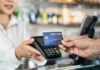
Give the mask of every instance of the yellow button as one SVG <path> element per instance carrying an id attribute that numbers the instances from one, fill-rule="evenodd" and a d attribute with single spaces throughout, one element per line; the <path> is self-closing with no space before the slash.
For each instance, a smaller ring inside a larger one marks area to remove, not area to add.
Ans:
<path id="1" fill-rule="evenodd" d="M 48 36 L 45 36 L 45 39 L 48 39 Z"/>

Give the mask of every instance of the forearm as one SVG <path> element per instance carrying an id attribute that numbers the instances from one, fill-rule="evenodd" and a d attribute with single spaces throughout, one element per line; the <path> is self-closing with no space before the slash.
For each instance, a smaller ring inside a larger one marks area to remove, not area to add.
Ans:
<path id="1" fill-rule="evenodd" d="M 19 47 L 18 47 L 16 48 L 15 49 L 15 54 L 17 59 L 20 60 L 22 59 L 21 53 L 19 49 Z"/>

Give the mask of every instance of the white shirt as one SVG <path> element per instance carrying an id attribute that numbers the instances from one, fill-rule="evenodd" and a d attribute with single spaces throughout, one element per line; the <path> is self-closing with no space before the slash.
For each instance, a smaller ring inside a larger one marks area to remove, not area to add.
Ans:
<path id="1" fill-rule="evenodd" d="M 24 42 L 22 41 L 26 40 L 30 38 L 29 32 L 27 28 L 28 24 L 27 26 L 27 23 L 19 21 L 21 22 L 19 24 L 19 22 L 14 15 L 13 17 L 12 15 L 10 23 L 8 27 L 7 31 L 5 30 L 1 24 L 0 25 L 0 70 L 13 70 L 17 68 L 21 63 L 16 57 L 15 54 L 15 48 L 19 46 L 21 42 Z M 36 63 L 37 63 L 40 65 L 43 65 L 47 62 L 45 61 L 42 63 L 39 64 L 39 62 L 37 60 Z"/>

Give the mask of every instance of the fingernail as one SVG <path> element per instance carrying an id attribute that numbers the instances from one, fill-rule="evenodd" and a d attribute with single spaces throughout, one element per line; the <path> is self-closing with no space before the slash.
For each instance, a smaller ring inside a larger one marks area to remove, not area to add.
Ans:
<path id="1" fill-rule="evenodd" d="M 63 43 L 63 39 L 61 42 Z"/>
<path id="2" fill-rule="evenodd" d="M 62 45 L 63 44 L 66 42 L 62 41 Z"/>
<path id="3" fill-rule="evenodd" d="M 31 41 L 34 41 L 34 38 L 32 38 Z"/>
<path id="4" fill-rule="evenodd" d="M 30 39 L 33 40 L 34 40 L 34 38 Z"/>
<path id="5" fill-rule="evenodd" d="M 44 60 L 44 58 L 41 59 Z"/>
<path id="6" fill-rule="evenodd" d="M 61 47 L 61 45 L 58 45 L 58 47 Z"/>

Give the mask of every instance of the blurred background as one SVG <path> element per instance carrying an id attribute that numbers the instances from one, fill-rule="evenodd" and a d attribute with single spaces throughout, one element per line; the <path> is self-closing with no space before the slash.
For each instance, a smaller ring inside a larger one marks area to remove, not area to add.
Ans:
<path id="1" fill-rule="evenodd" d="M 80 25 L 82 22 L 84 17 L 88 15 L 94 15 L 99 17 L 98 21 L 96 25 L 96 30 L 99 34 L 99 29 L 98 29 L 100 25 L 100 0 L 19 0 L 18 6 L 16 11 L 15 14 L 19 20 L 25 21 L 26 22 L 30 24 L 31 24 L 30 31 L 32 31 L 31 34 L 33 36 L 38 35 L 42 35 L 42 32 L 55 31 L 59 31 L 63 32 L 64 37 L 77 35 L 79 33 L 79 29 Z"/>
<path id="2" fill-rule="evenodd" d="M 16 10 L 14 14 L 17 16 L 18 20 L 23 21 L 25 21 L 25 23 L 29 24 L 28 30 L 29 28 L 29 34 L 30 32 L 31 36 L 38 36 L 42 35 L 43 32 L 47 32 L 60 31 L 62 32 L 64 38 L 67 37 L 71 36 L 75 36 L 79 35 L 80 28 L 80 24 L 81 25 L 84 18 L 84 17 L 89 15 L 90 16 L 95 15 L 93 16 L 98 16 L 98 21 L 95 27 L 96 29 L 95 38 L 100 38 L 100 0 L 19 0 L 19 2 Z M 72 64 L 73 62 L 73 60 L 69 58 L 68 57 L 69 54 L 63 52 L 63 56 L 61 57 L 66 58 L 68 59 L 63 61 L 58 62 L 58 64 L 66 61 L 69 62 L 65 64 Z"/>

